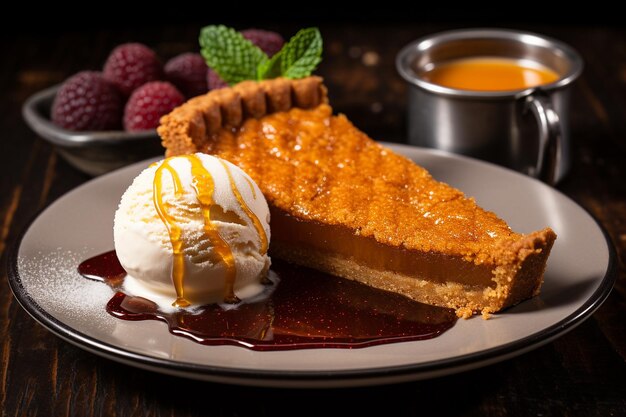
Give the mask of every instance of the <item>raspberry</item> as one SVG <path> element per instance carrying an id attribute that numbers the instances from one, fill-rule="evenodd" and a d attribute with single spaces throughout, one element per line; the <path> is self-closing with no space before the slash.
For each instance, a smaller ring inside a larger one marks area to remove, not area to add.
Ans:
<path id="1" fill-rule="evenodd" d="M 281 49 L 285 42 L 281 35 L 275 32 L 251 28 L 241 32 L 242 35 L 256 45 L 270 57 L 277 53 Z"/>
<path id="2" fill-rule="evenodd" d="M 229 86 L 228 85 L 213 69 L 209 68 L 208 69 L 206 75 L 206 79 L 209 91 L 210 90 L 217 89 L 225 87 Z"/>
<path id="3" fill-rule="evenodd" d="M 275 32 L 251 28 L 241 32 L 242 35 L 256 45 L 270 57 L 276 54 L 281 49 L 285 42 L 281 35 Z M 209 90 L 220 88 L 228 86 L 226 82 L 221 79 L 217 73 L 209 68 L 207 75 L 207 84 Z"/>
<path id="4" fill-rule="evenodd" d="M 118 46 L 111 52 L 105 63 L 103 72 L 106 79 L 118 87 L 121 92 L 126 96 L 130 95 L 133 90 L 148 82 L 156 80 L 162 79 L 163 73 L 161 64 L 156 55 L 151 49 L 144 45 L 139 43 L 126 43 Z"/>
<path id="5" fill-rule="evenodd" d="M 127 131 L 135 131 L 155 129 L 158 126 L 160 117 L 168 113 L 177 106 L 184 102 L 184 97 L 171 83 L 167 82 L 154 81 L 145 84 L 134 91 L 131 95 L 126 105 L 124 115 L 124 126 Z"/>
<path id="6" fill-rule="evenodd" d="M 83 71 L 76 74 L 65 81 L 58 91 L 52 105 L 51 118 L 54 124 L 63 128 L 74 131 L 101 130 L 112 130 L 121 128 L 121 119 L 123 104 L 122 98 L 116 88 L 104 79 L 101 73 L 92 71 Z"/>
<path id="7" fill-rule="evenodd" d="M 206 76 L 207 66 L 201 55 L 197 53 L 183 53 L 169 60 L 164 67 L 166 76 L 187 98 L 193 97 L 207 92 L 207 80 Z"/>

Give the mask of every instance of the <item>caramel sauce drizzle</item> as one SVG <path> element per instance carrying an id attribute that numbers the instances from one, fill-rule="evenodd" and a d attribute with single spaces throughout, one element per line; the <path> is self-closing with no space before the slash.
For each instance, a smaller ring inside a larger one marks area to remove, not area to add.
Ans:
<path id="1" fill-rule="evenodd" d="M 192 185 L 198 199 L 204 220 L 204 231 L 211 243 L 215 251 L 226 267 L 226 276 L 224 302 L 231 303 L 240 302 L 233 291 L 237 273 L 235 261 L 230 245 L 223 239 L 211 218 L 211 208 L 215 203 L 213 199 L 215 184 L 213 177 L 203 164 L 200 158 L 195 155 L 186 155 L 182 157 L 188 160 L 191 165 Z M 153 185 L 153 201 L 158 215 L 167 228 L 173 250 L 174 259 L 172 273 L 172 277 L 177 296 L 172 306 L 185 307 L 191 304 L 184 298 L 184 278 L 185 270 L 184 265 L 183 242 L 181 238 L 182 231 L 175 218 L 167 211 L 168 204 L 164 202 L 162 192 L 164 171 L 169 172 L 172 178 L 176 198 L 182 198 L 183 188 L 180 178 L 175 169 L 169 164 L 171 158 L 165 160 L 156 170 Z M 259 236 L 260 242 L 260 252 L 263 256 L 268 251 L 268 240 L 264 229 L 258 218 L 245 202 L 235 182 L 230 169 L 226 163 L 220 160 L 227 174 L 231 188 L 242 209 L 253 224 Z M 254 200 L 256 198 L 256 192 L 252 183 L 245 178 L 251 188 Z"/>
<path id="2" fill-rule="evenodd" d="M 174 193 L 176 198 L 182 197 L 183 187 L 180 178 L 175 170 L 169 163 L 169 160 L 165 160 L 156 170 L 153 185 L 153 203 L 160 218 L 167 228 L 173 251 L 173 260 L 172 277 L 177 296 L 172 306 L 183 307 L 189 306 L 190 303 L 184 298 L 184 265 L 183 242 L 181 239 L 181 229 L 177 223 L 175 218 L 168 213 L 167 206 L 163 201 L 162 188 L 164 171 L 167 171 L 171 175 L 174 187 Z"/>
<path id="3" fill-rule="evenodd" d="M 220 161 L 228 176 L 230 186 L 241 207 L 253 224 L 259 236 L 260 242 L 260 251 L 261 255 L 266 255 L 268 248 L 268 243 L 267 236 L 263 227 L 258 218 L 245 202 L 235 182 L 229 167 L 224 161 L 220 160 Z M 246 178 L 252 190 L 254 199 L 256 199 L 256 194 L 252 185 L 247 178 Z"/>
<path id="4" fill-rule="evenodd" d="M 250 179 L 246 176 L 244 176 L 244 178 L 248 184 L 251 190 L 252 194 L 254 200 L 256 200 L 256 191 Z"/>
<path id="5" fill-rule="evenodd" d="M 211 219 L 211 208 L 214 204 L 213 196 L 215 185 L 213 178 L 200 159 L 195 155 L 186 155 L 185 158 L 191 163 L 192 181 L 192 186 L 196 192 L 204 219 L 204 231 L 209 238 L 213 246 L 215 251 L 224 263 L 226 267 L 226 281 L 224 301 L 228 303 L 237 303 L 239 301 L 234 292 L 234 287 L 236 276 L 236 266 L 234 257 L 231 248 L 219 233 L 216 226 Z"/>

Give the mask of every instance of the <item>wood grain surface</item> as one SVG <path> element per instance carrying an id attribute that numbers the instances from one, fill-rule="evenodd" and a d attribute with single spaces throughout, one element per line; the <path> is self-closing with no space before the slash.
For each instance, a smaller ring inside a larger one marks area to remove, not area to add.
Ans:
<path id="1" fill-rule="evenodd" d="M 591 318 L 566 335 L 545 346 L 505 362 L 461 374 L 425 381 L 388 386 L 337 390 L 279 390 L 219 385 L 166 376 L 115 363 L 80 349 L 52 335 L 32 319 L 15 301 L 7 284 L 6 267 L 1 269 L 0 292 L 0 408 L 3 416 L 168 416 L 327 415 L 346 409 L 353 415 L 370 414 L 418 416 L 435 407 L 437 415 L 482 416 L 626 416 L 626 135 L 626 31 L 620 28 L 546 25 L 515 27 L 535 31 L 561 39 L 575 47 L 587 63 L 582 77 L 575 85 L 572 98 L 573 167 L 569 177 L 557 187 L 592 213 L 607 230 L 617 249 L 618 281 L 608 300 Z M 90 179 L 60 159 L 55 150 L 27 127 L 21 117 L 21 105 L 29 95 L 57 83 L 79 70 L 100 68 L 112 46 L 125 41 L 140 41 L 152 46 L 164 58 L 195 49 L 199 25 L 178 25 L 129 29 L 96 29 L 52 35 L 37 33 L 0 38 L 3 55 L 0 68 L 0 252 L 5 259 L 7 250 L 36 214 L 61 195 Z M 328 24 L 321 27 L 326 44 L 325 59 L 318 73 L 325 77 L 335 111 L 347 114 L 354 123 L 376 139 L 401 142 L 405 136 L 406 86 L 395 71 L 394 58 L 399 49 L 411 40 L 438 30 L 467 26 L 408 24 Z M 288 36 L 295 32 L 297 25 L 270 26 Z"/>

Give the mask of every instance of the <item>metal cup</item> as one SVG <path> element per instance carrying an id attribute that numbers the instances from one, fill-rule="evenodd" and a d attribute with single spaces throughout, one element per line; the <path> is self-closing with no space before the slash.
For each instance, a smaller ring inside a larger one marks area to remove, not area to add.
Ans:
<path id="1" fill-rule="evenodd" d="M 500 29 L 470 29 L 438 33 L 410 43 L 399 52 L 396 61 L 397 70 L 409 84 L 409 142 L 415 145 L 435 148 L 476 157 L 506 166 L 553 184 L 565 177 L 570 165 L 569 116 L 569 87 L 582 71 L 583 63 L 578 53 L 564 43 L 536 34 Z M 559 75 L 559 79 L 552 83 L 522 90 L 502 91 L 474 91 L 449 88 L 426 81 L 418 75 L 441 62 L 479 56 L 510 58 L 520 61 L 530 60 L 550 68 Z"/>

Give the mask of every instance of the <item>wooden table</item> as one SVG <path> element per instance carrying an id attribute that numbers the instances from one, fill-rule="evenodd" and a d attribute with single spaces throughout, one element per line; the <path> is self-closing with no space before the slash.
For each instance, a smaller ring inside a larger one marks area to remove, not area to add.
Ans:
<path id="1" fill-rule="evenodd" d="M 617 249 L 619 275 L 617 285 L 604 305 L 579 327 L 554 342 L 516 358 L 481 369 L 432 380 L 399 385 L 341 390 L 291 391 L 219 385 L 169 377 L 121 365 L 86 352 L 55 337 L 29 317 L 15 301 L 6 282 L 6 271 L 3 267 L 0 294 L 0 408 L 4 415 L 81 416 L 106 415 L 138 416 L 273 415 L 323 415 L 333 411 L 331 404 L 347 404 L 354 415 L 380 410 L 387 415 L 422 415 L 426 408 L 437 407 L 439 415 L 486 416 L 611 416 L 626 415 L 626 213 L 626 31 L 619 28 L 517 25 L 519 29 L 533 30 L 562 40 L 577 48 L 587 64 L 582 78 L 576 83 L 572 97 L 573 167 L 570 176 L 557 187 L 592 213 L 607 230 Z M 91 30 L 48 36 L 43 33 L 0 38 L 3 56 L 0 66 L 0 253 L 4 253 L 37 212 L 68 191 L 90 179 L 59 158 L 52 147 L 27 128 L 20 115 L 20 105 L 30 95 L 82 69 L 99 69 L 112 46 L 130 40 L 143 42 L 155 48 L 163 58 L 196 48 L 198 24 L 141 29 Z M 355 124 L 377 139 L 400 142 L 405 136 L 405 86 L 395 71 L 394 57 L 401 46 L 422 35 L 454 26 L 409 24 L 363 25 L 337 23 L 321 27 L 326 44 L 326 58 L 319 72 L 326 79 L 335 109 L 348 115 Z M 298 26 L 284 25 L 274 27 L 286 35 L 293 34 Z M 288 397 L 301 405 L 296 409 L 286 406 Z"/>

